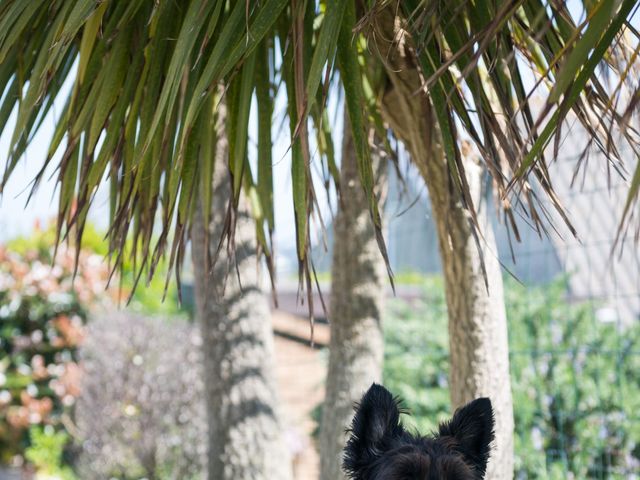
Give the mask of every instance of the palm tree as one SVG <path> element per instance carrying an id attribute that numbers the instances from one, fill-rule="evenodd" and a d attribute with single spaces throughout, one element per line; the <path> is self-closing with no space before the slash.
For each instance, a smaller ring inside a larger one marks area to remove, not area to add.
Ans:
<path id="1" fill-rule="evenodd" d="M 381 382 L 384 350 L 382 326 L 385 291 L 385 265 L 376 243 L 374 226 L 368 213 L 365 195 L 358 183 L 357 163 L 350 129 L 346 128 L 343 135 L 340 174 L 341 199 L 334 224 L 331 292 L 329 314 L 331 332 L 326 390 L 319 440 L 321 465 L 320 478 L 337 480 L 345 477 L 341 470 L 340 460 L 345 444 L 345 426 L 350 424 L 354 404 L 370 386 L 372 382 Z M 372 152 L 378 199 L 385 196 L 388 164 L 385 151 L 380 140 L 371 131 Z"/>
<path id="2" fill-rule="evenodd" d="M 403 50 L 398 50 L 397 43 L 381 40 L 383 35 L 377 35 L 375 45 L 385 61 L 388 85 L 381 99 L 382 114 L 407 147 L 416 166 L 428 189 L 439 240 L 440 254 L 443 266 L 449 325 L 450 360 L 451 364 L 450 385 L 452 407 L 458 408 L 478 397 L 485 396 L 492 399 L 496 423 L 496 440 L 487 471 L 488 478 L 496 479 L 511 478 L 513 470 L 513 436 L 514 424 L 509 362 L 507 320 L 503 296 L 503 284 L 494 233 L 487 211 L 486 198 L 483 187 L 484 170 L 476 159 L 463 149 L 461 159 L 470 196 L 476 209 L 475 232 L 460 198 L 451 194 L 441 132 L 434 128 L 432 105 L 425 96 L 422 101 L 416 101 L 413 94 L 420 89 L 421 81 L 416 67 L 415 48 L 408 37 L 403 39 Z M 379 13 L 375 28 L 393 32 L 395 38 L 404 36 L 403 24 L 397 22 L 394 13 L 388 9 Z M 474 235 L 482 237 L 482 242 L 478 242 Z"/>
<path id="3" fill-rule="evenodd" d="M 638 132 L 632 125 L 637 104 L 638 33 L 628 21 L 636 8 L 635 0 L 603 0 L 568 3 L 551 0 L 467 1 L 419 0 L 336 0 L 188 1 L 116 0 L 1 1 L 0 6 L 0 126 L 18 105 L 3 186 L 56 98 L 66 97 L 46 162 L 56 159 L 60 196 L 58 228 L 63 238 L 69 231 L 80 238 L 97 184 L 108 174 L 112 189 L 109 239 L 116 269 L 126 255 L 134 258 L 140 275 L 150 275 L 163 254 L 179 267 L 198 210 L 207 226 L 212 218 L 212 181 L 216 137 L 210 125 L 218 106 L 217 85 L 225 85 L 228 110 L 230 201 L 222 236 L 233 234 L 243 191 L 251 203 L 259 247 L 270 258 L 273 217 L 271 157 L 271 105 L 277 90 L 287 97 L 291 142 L 293 198 L 301 279 L 310 290 L 309 219 L 315 207 L 311 167 L 310 137 L 315 134 L 320 159 L 336 179 L 339 174 L 328 145 L 331 130 L 322 117 L 329 95 L 344 89 L 360 182 L 383 256 L 382 227 L 374 190 L 373 164 L 366 133 L 372 123 L 405 142 L 414 162 L 423 173 L 434 203 L 447 286 L 452 341 L 461 351 L 452 355 L 452 401 L 458 403 L 471 392 L 486 391 L 481 380 L 489 366 L 469 351 L 506 351 L 499 275 L 489 252 L 494 251 L 474 186 L 479 174 L 472 155 L 463 155 L 464 138 L 474 146 L 481 166 L 491 177 L 507 223 L 515 227 L 514 215 L 523 215 L 541 232 L 551 225 L 537 198 L 545 195 L 569 226 L 569 219 L 555 194 L 547 166 L 557 152 L 565 121 L 577 121 L 591 136 L 586 148 L 597 147 L 616 170 L 621 163 L 621 142 L 638 151 Z M 254 94 L 260 112 L 257 124 L 259 151 L 257 169 L 247 160 L 249 110 Z M 619 228 L 629 228 L 640 188 L 640 170 L 636 168 Z M 396 118 L 386 102 L 393 97 L 412 107 L 409 118 Z M 477 336 L 485 320 L 498 330 L 495 336 Z M 376 65 L 384 67 L 387 79 L 369 78 Z M 509 421 L 503 422 L 497 438 L 509 438 Z M 70 94 L 62 86 L 68 76 L 74 80 Z M 510 478 L 508 466 L 491 478 Z M 463 291 L 451 287 L 462 278 L 468 281 Z M 367 101 L 381 85 L 386 95 Z M 478 296 L 478 302 L 466 302 L 469 291 Z M 508 409 L 507 397 L 493 400 Z M 476 307 L 492 314 L 473 316 Z M 496 386 L 508 396 L 508 384 Z M 128 238 L 136 248 L 124 250 Z M 45 169 L 36 174 L 36 187 Z M 500 359 L 500 372 L 509 370 Z M 79 207 L 70 214 L 74 199 Z"/>
<path id="4" fill-rule="evenodd" d="M 270 316 L 269 302 L 261 290 L 255 228 L 244 193 L 240 195 L 235 226 L 235 244 L 233 249 L 221 245 L 226 213 L 231 195 L 231 182 L 225 164 L 228 158 L 228 143 L 225 137 L 226 108 L 221 104 L 215 114 L 217 136 L 212 187 L 212 197 L 209 224 L 205 224 L 202 205 L 195 212 L 191 241 L 196 305 L 203 345 L 203 364 L 209 438 L 208 479 L 291 479 L 292 465 L 283 434 L 279 404 L 275 388 L 274 351 L 271 324 L 267 320 Z"/>

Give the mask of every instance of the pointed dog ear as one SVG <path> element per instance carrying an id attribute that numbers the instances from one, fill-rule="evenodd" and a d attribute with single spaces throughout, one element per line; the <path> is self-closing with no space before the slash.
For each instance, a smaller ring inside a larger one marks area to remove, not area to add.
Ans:
<path id="1" fill-rule="evenodd" d="M 403 431 L 400 421 L 400 409 L 398 400 L 394 398 L 390 392 L 383 387 L 374 383 L 365 394 L 360 402 L 356 407 L 356 412 L 351 425 L 349 438 L 345 448 L 343 463 L 344 470 L 350 477 L 355 479 L 360 478 L 361 472 L 386 450 L 393 439 L 402 435 Z"/>
<path id="2" fill-rule="evenodd" d="M 479 398 L 457 410 L 451 420 L 439 426 L 439 436 L 453 438 L 453 448 L 464 457 L 468 464 L 474 467 L 476 471 L 484 475 L 490 453 L 491 443 L 494 439 L 494 416 L 491 401 L 487 398 Z"/>

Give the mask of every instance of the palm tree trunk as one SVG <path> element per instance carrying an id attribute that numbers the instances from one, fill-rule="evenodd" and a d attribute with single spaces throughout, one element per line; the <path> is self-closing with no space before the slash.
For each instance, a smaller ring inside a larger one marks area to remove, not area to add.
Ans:
<path id="1" fill-rule="evenodd" d="M 496 417 L 496 439 L 486 478 L 494 480 L 513 478 L 513 431 L 514 425 L 509 363 L 507 327 L 502 278 L 493 230 L 486 211 L 486 199 L 482 192 L 483 168 L 470 158 L 464 159 L 467 177 L 478 214 L 480 249 L 474 240 L 468 215 L 454 191 L 438 137 L 437 126 L 427 97 L 415 94 L 422 88 L 408 37 L 403 31 L 401 21 L 388 9 L 380 17 L 379 27 L 384 31 L 387 39 L 396 39 L 394 43 L 387 40 L 378 41 L 380 55 L 384 60 L 390 83 L 382 101 L 383 116 L 403 141 L 428 188 L 438 235 L 444 274 L 449 321 L 450 349 L 450 386 L 452 405 L 458 407 L 477 397 L 486 396 L 491 397 Z M 487 288 L 481 268 L 481 258 L 484 259 L 488 284 Z"/>
<path id="2" fill-rule="evenodd" d="M 340 181 L 341 193 L 338 212 L 334 225 L 334 236 L 332 266 L 332 281 L 330 303 L 330 322 L 331 332 L 325 402 L 323 408 L 320 437 L 321 480 L 339 480 L 345 478 L 341 470 L 342 454 L 346 439 L 345 429 L 353 416 L 353 405 L 374 381 L 380 381 L 383 355 L 383 341 L 381 325 L 386 280 L 385 265 L 376 243 L 374 229 L 368 210 L 368 206 L 358 178 L 354 145 L 348 125 L 348 117 L 345 113 Z M 374 165 L 378 171 L 385 172 L 386 160 L 382 157 L 382 152 L 375 152 Z M 381 182 L 382 173 L 377 176 Z"/>
<path id="3" fill-rule="evenodd" d="M 431 159 L 432 167 L 425 169 L 428 173 L 424 178 L 428 186 L 438 233 L 440 251 L 444 271 L 449 322 L 450 368 L 450 391 L 453 408 L 457 408 L 478 397 L 485 396 L 491 398 L 496 418 L 496 441 L 487 473 L 487 479 L 509 479 L 513 477 L 513 436 L 514 426 L 509 364 L 508 336 L 501 267 L 497 258 L 497 247 L 492 226 L 487 214 L 487 199 L 482 193 L 483 168 L 469 159 L 465 161 L 467 177 L 478 212 L 479 232 L 482 237 L 479 248 L 473 237 L 468 217 L 460 202 L 450 194 L 446 164 L 443 156 Z M 482 258 L 486 271 L 488 290 L 482 270 Z"/>
<path id="4" fill-rule="evenodd" d="M 209 438 L 208 480 L 288 480 L 292 478 L 290 455 L 283 439 L 275 387 L 273 342 L 268 301 L 260 287 L 254 223 L 249 213 L 246 201 L 242 197 L 238 215 L 235 236 L 235 256 L 231 256 L 223 245 L 212 270 L 208 266 L 214 257 L 221 237 L 231 191 L 227 167 L 228 143 L 222 134 L 217 148 L 210 224 L 205 226 L 200 205 L 192 227 L 192 252 L 197 316 L 201 327 L 204 355 L 204 369 Z M 219 126 L 224 124 L 224 112 L 220 110 Z"/>

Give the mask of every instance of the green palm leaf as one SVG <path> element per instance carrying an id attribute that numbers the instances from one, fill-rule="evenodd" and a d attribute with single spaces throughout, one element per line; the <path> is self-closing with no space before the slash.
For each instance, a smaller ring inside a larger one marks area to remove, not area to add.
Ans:
<path id="1" fill-rule="evenodd" d="M 546 218 L 538 214 L 533 187 L 545 194 L 563 215 L 564 210 L 553 189 L 547 162 L 558 152 L 563 123 L 576 120 L 610 162 L 623 164 L 623 142 L 634 152 L 639 152 L 639 133 L 631 126 L 637 104 L 638 38 L 628 23 L 637 6 L 633 0 L 584 1 L 584 18 L 575 18 L 564 3 L 539 0 L 488 1 L 380 0 L 374 2 L 279 0 L 223 0 L 172 2 L 148 0 L 66 0 L 40 1 L 0 0 L 0 132 L 12 127 L 2 189 L 57 98 L 65 105 L 58 119 L 44 167 L 61 151 L 57 180 L 60 184 L 59 235 L 63 239 L 76 224 L 78 239 L 97 186 L 107 176 L 111 186 L 111 219 L 109 242 L 116 269 L 125 255 L 141 258 L 133 263 L 150 271 L 166 253 L 179 265 L 199 195 L 206 219 L 210 218 L 211 179 L 217 139 L 214 133 L 217 106 L 224 100 L 229 108 L 230 167 L 236 196 L 244 188 L 252 203 L 259 241 L 267 253 L 274 224 L 271 126 L 279 120 L 272 107 L 279 88 L 287 103 L 298 255 L 303 271 L 308 272 L 309 224 L 314 205 L 309 127 L 329 175 L 338 178 L 326 108 L 330 79 L 339 79 L 356 145 L 359 175 L 384 253 L 367 133 L 370 126 L 385 134 L 375 96 L 384 85 L 384 77 L 366 77 L 386 60 L 376 54 L 375 41 L 398 41 L 388 31 L 376 31 L 380 13 L 391 11 L 406 33 L 407 45 L 424 80 L 424 88 L 415 94 L 426 95 L 432 103 L 456 194 L 461 196 L 473 220 L 474 210 L 461 157 L 461 139 L 470 139 L 477 147 L 509 213 L 515 204 L 544 231 Z M 257 106 L 258 172 L 252 172 L 248 160 L 250 106 L 255 97 Z M 640 191 L 640 170 L 636 167 L 620 227 L 631 221 Z M 71 75 L 74 81 L 70 91 L 61 87 Z M 136 248 L 122 250 L 128 238 Z M 607 76 L 615 78 L 615 89 L 607 83 Z M 15 109 L 17 117 L 9 127 L 8 120 Z M 45 168 L 36 173 L 36 188 Z M 555 136 L 553 153 L 548 150 Z"/>

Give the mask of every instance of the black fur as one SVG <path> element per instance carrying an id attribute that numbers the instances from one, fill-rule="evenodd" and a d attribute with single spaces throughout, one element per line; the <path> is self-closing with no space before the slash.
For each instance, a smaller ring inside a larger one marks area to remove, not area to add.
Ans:
<path id="1" fill-rule="evenodd" d="M 455 480 L 484 480 L 491 442 L 494 438 L 494 418 L 490 399 L 480 398 L 457 410 L 451 420 L 441 425 L 436 435 L 428 436 L 413 435 L 405 430 L 400 422 L 400 416 L 403 412 L 398 399 L 382 386 L 373 384 L 356 407 L 356 412 L 350 430 L 350 437 L 345 448 L 343 467 L 347 475 L 354 480 Z"/>

